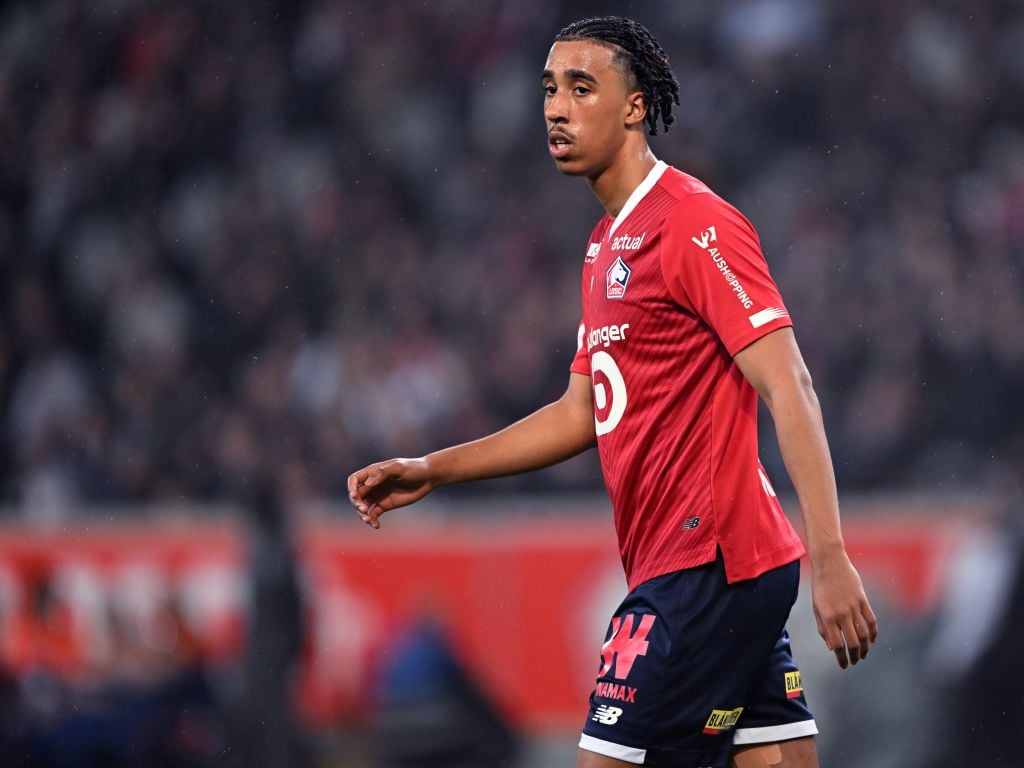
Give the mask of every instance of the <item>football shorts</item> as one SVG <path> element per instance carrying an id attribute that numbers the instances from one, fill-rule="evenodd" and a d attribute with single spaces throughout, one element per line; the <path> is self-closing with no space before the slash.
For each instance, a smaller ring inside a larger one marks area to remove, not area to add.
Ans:
<path id="1" fill-rule="evenodd" d="M 683 768 L 726 768 L 733 744 L 766 743 L 813 735 L 818 731 L 807 704 L 785 626 L 799 586 L 799 561 L 780 567 L 753 579 L 728 585 L 721 556 L 716 562 L 667 574 L 647 581 L 628 594 L 615 613 L 602 648 L 599 672 L 579 747 L 634 764 Z"/>

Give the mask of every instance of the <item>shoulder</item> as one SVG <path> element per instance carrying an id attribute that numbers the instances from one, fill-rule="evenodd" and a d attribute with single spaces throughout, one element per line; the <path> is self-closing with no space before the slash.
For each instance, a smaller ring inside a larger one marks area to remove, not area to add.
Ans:
<path id="1" fill-rule="evenodd" d="M 677 199 L 683 199 L 695 195 L 714 194 L 710 187 L 700 179 L 674 167 L 668 166 L 658 182 Z"/>
<path id="2" fill-rule="evenodd" d="M 738 209 L 720 196 L 701 180 L 675 168 L 670 167 L 666 171 L 661 180 L 665 190 L 674 198 L 675 202 L 667 216 L 667 223 L 674 227 L 682 227 L 685 231 L 693 230 L 692 234 L 705 231 L 712 227 L 720 228 L 738 226 L 745 229 L 753 230 L 752 225 Z"/>
<path id="3" fill-rule="evenodd" d="M 680 221 L 705 219 L 711 216 L 742 223 L 749 226 L 750 222 L 742 215 L 736 207 L 723 198 L 707 184 L 696 177 L 670 167 L 663 176 L 663 182 L 667 191 L 677 201 L 670 214 L 672 219 Z"/>
<path id="4" fill-rule="evenodd" d="M 613 222 L 612 218 L 606 214 L 598 219 L 593 228 L 588 239 L 592 242 L 600 242 Z"/>

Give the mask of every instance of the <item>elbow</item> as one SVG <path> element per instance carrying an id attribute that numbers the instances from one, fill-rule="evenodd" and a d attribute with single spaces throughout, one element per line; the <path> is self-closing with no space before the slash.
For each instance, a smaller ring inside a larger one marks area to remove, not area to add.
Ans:
<path id="1" fill-rule="evenodd" d="M 580 398 L 577 393 L 569 391 L 555 404 L 563 414 L 560 420 L 565 435 L 577 446 L 576 452 L 581 452 L 596 445 L 596 428 L 592 403 L 588 398 Z"/>
<path id="2" fill-rule="evenodd" d="M 796 367 L 794 372 L 795 386 L 812 397 L 814 397 L 814 387 L 811 375 L 807 367 L 802 363 Z"/>
<path id="3" fill-rule="evenodd" d="M 759 393 L 771 413 L 775 416 L 777 405 L 782 404 L 805 403 L 817 408 L 817 399 L 812 378 L 806 366 L 801 363 L 792 367 L 786 376 L 780 377 L 759 389 Z"/>

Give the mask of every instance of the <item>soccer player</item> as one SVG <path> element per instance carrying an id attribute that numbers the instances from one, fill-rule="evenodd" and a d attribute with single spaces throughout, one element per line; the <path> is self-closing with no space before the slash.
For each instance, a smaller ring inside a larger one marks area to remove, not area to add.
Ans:
<path id="1" fill-rule="evenodd" d="M 416 501 L 438 486 L 543 468 L 597 445 L 610 498 L 629 592 L 611 620 L 578 753 L 578 768 L 643 765 L 688 767 L 789 768 L 817 766 L 814 725 L 785 627 L 797 590 L 803 545 L 786 518 L 757 456 L 757 395 L 764 399 L 774 419 L 779 446 L 802 509 L 817 628 L 842 669 L 863 659 L 877 635 L 877 623 L 841 536 L 836 485 L 817 399 L 793 334 L 789 315 L 767 268 L 754 228 L 742 215 L 697 179 L 654 158 L 645 135 L 670 126 L 679 88 L 664 52 L 648 30 L 628 18 L 604 17 L 575 22 L 557 34 L 542 74 L 549 152 L 560 172 L 585 178 L 605 211 L 582 252 L 582 325 L 566 391 L 559 399 L 493 435 L 413 459 L 393 459 L 365 467 L 348 477 L 349 496 L 362 520 L 377 529 L 382 513 Z"/>

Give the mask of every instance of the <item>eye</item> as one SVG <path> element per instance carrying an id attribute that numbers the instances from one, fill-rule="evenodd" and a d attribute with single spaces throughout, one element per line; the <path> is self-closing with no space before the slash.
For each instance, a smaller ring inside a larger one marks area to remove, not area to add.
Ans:
<path id="1" fill-rule="evenodd" d="M 555 94 L 556 90 L 555 86 L 552 84 L 547 84 L 543 86 L 544 90 L 546 96 L 552 96 Z"/>
<path id="2" fill-rule="evenodd" d="M 579 96 L 584 96 L 590 93 L 591 89 L 586 86 L 582 85 L 577 85 L 574 89 L 574 93 Z"/>

